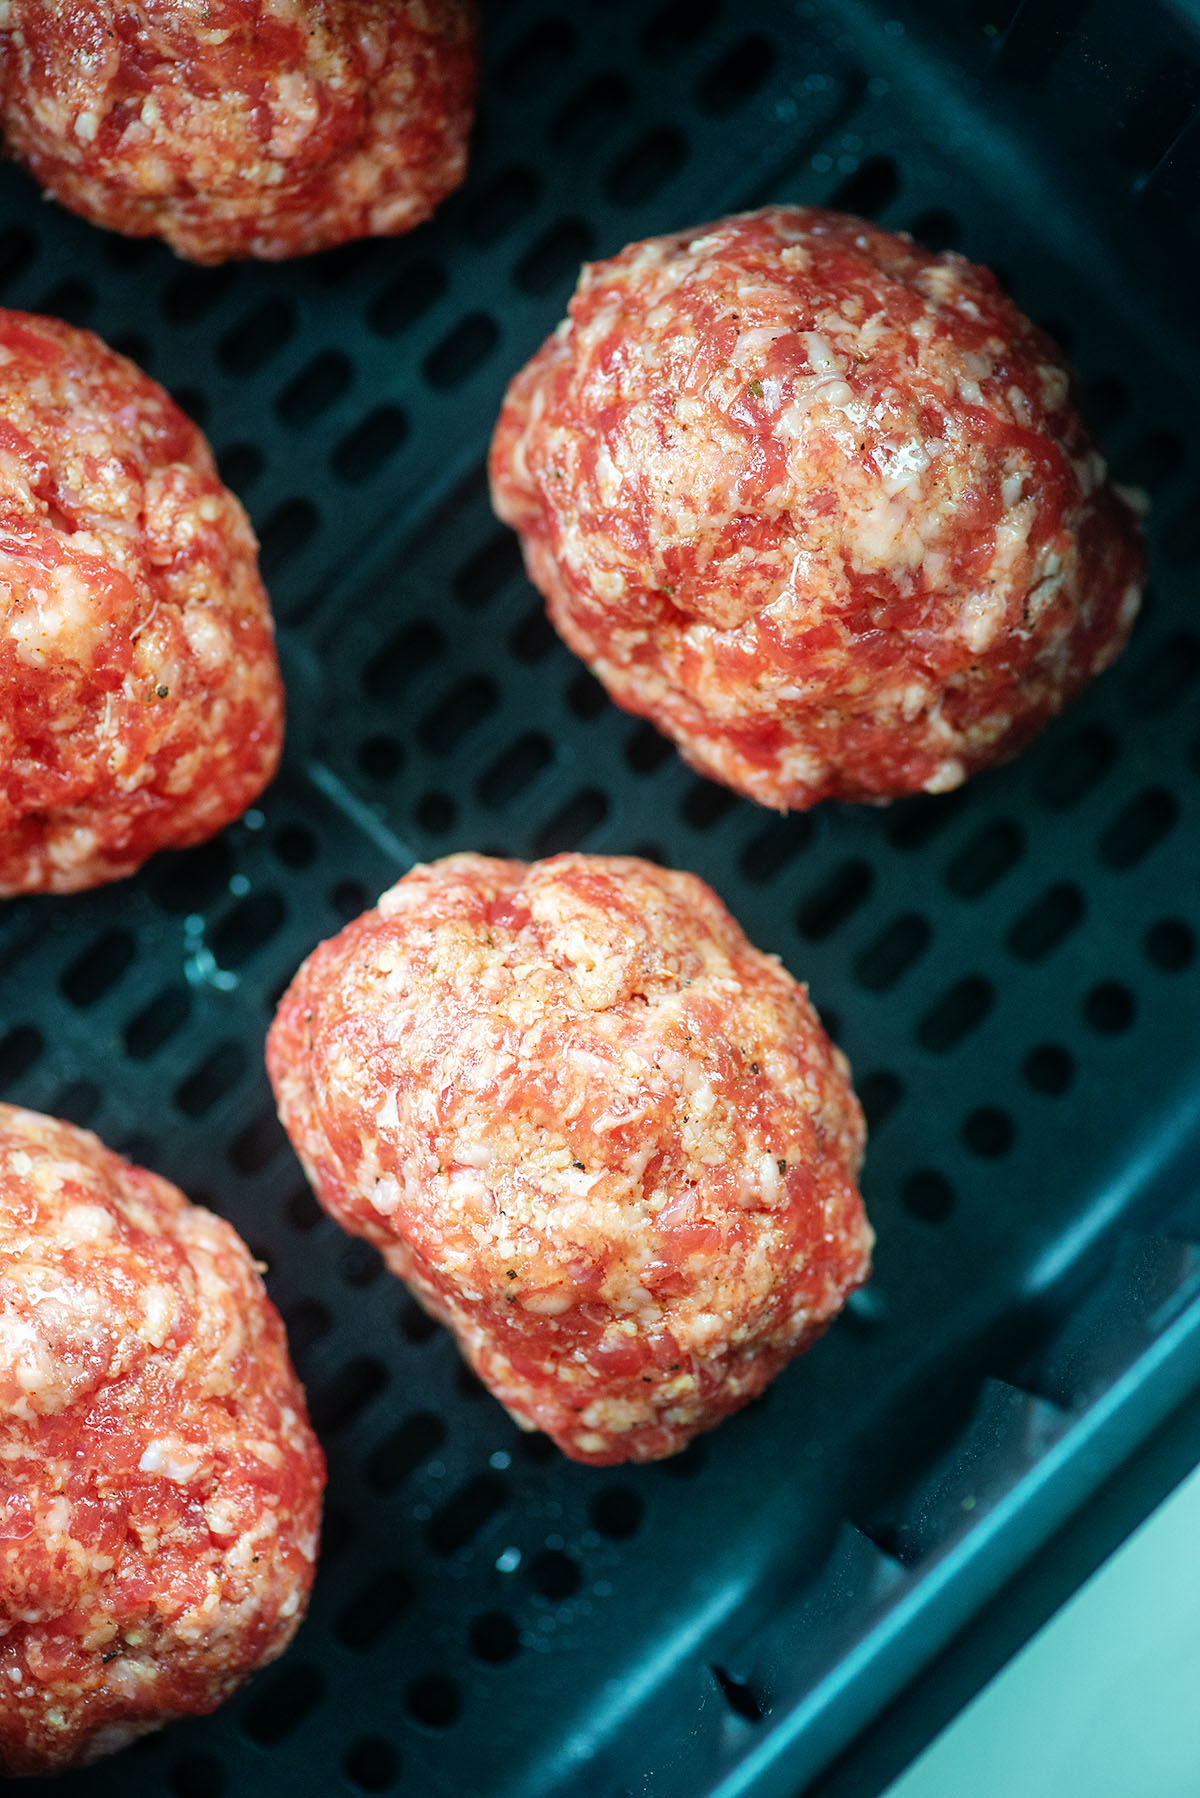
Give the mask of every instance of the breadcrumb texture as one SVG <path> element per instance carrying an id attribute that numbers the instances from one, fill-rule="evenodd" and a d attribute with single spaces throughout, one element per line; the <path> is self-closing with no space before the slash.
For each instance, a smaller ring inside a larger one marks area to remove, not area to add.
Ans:
<path id="1" fill-rule="evenodd" d="M 565 321 L 510 386 L 490 449 L 495 510 L 520 533 L 527 567 L 560 633 L 624 708 L 649 717 L 700 771 L 773 808 L 801 808 L 828 797 L 861 800 L 952 789 L 971 773 L 1015 752 L 1122 648 L 1138 608 L 1144 563 L 1138 525 L 1085 434 L 1058 349 L 1002 293 L 992 274 L 953 254 L 932 254 L 860 220 L 815 209 L 775 207 L 639 244 L 584 270 Z"/>
<path id="2" fill-rule="evenodd" d="M 401 234 L 417 225 L 463 180 L 476 86 L 476 18 L 473 0 L 70 0 L 4 0 L 0 7 L 0 76 L 6 146 L 57 200 L 94 222 L 133 236 L 160 235 L 181 255 L 202 264 L 243 257 L 275 259 L 303 254 L 363 236 Z"/>
<path id="3" fill-rule="evenodd" d="M 365 914 L 309 957 L 282 1001 L 268 1039 L 268 1066 L 284 1124 L 323 1203 L 344 1226 L 370 1240 L 456 1338 L 470 1364 L 521 1425 L 546 1431 L 571 1458 L 600 1465 L 666 1456 L 749 1400 L 821 1333 L 868 1271 L 872 1237 L 855 1183 L 865 1131 L 845 1060 L 826 1037 L 804 990 L 774 959 L 756 950 L 703 881 L 629 858 L 569 854 L 531 865 L 464 854 L 414 869 Z"/>
<path id="4" fill-rule="evenodd" d="M 315 1569 L 324 1466 L 287 1353 L 284 1332 L 245 1247 L 229 1225 L 188 1201 L 168 1182 L 115 1156 L 89 1132 L 4 1104 L 0 1108 L 0 1774 L 46 1773 L 95 1759 L 176 1716 L 211 1711 L 255 1668 L 280 1654 L 300 1622 Z"/>
<path id="5" fill-rule="evenodd" d="M 74 890 L 130 874 L 157 848 L 186 846 L 210 836 L 245 809 L 273 776 L 282 742 L 283 700 L 268 602 L 258 571 L 254 536 L 239 502 L 221 483 L 204 437 L 159 386 L 89 333 L 52 319 L 0 310 L 0 894 Z"/>

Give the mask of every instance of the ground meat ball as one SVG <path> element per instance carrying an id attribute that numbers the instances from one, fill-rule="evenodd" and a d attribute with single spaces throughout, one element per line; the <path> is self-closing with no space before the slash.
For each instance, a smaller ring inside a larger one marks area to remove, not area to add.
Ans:
<path id="1" fill-rule="evenodd" d="M 268 1065 L 285 1126 L 323 1203 L 343 1225 L 373 1242 L 431 1312 L 449 1326 L 474 1369 L 521 1424 L 546 1431 L 571 1458 L 599 1464 L 664 1457 L 747 1401 L 820 1334 L 868 1271 L 871 1235 L 855 1183 L 864 1131 L 845 1060 L 826 1038 L 805 992 L 774 958 L 758 952 L 700 879 L 626 858 L 569 854 L 531 865 L 464 854 L 412 870 L 369 911 L 309 957 L 284 998 L 268 1038 Z"/>
<path id="2" fill-rule="evenodd" d="M 160 235 L 182 256 L 207 264 L 238 257 L 282 258 L 318 250 L 356 237 L 403 233 L 421 222 L 463 179 L 476 82 L 475 12 L 470 0 L 74 0 L 8 0 L 0 34 L 3 127 L 9 147 L 54 197 L 90 220 L 134 236 Z"/>
<path id="3" fill-rule="evenodd" d="M 799 809 L 827 797 L 870 799 L 946 789 L 1021 746 L 1121 649 L 1138 608 L 1143 555 L 1135 516 L 1110 487 L 1080 421 L 1058 350 L 1004 297 L 991 274 L 952 254 L 933 255 L 862 221 L 812 209 L 773 208 L 637 245 L 584 271 L 567 320 L 511 384 L 491 449 L 494 506 L 521 534 L 527 566 L 559 631 L 623 707 L 653 719 L 697 769 L 766 805 Z"/>
<path id="4" fill-rule="evenodd" d="M 5 1104 L 0 1107 L 0 1775 L 48 1772 L 96 1758 L 176 1716 L 210 1711 L 256 1668 L 280 1654 L 298 1625 L 312 1583 L 324 1466 L 288 1356 L 283 1328 L 235 1231 L 159 1177 L 121 1161 L 88 1132 Z"/>
<path id="5" fill-rule="evenodd" d="M 130 873 L 157 849 L 206 839 L 247 807 L 276 770 L 282 738 L 282 696 L 267 598 L 258 574 L 254 538 L 242 508 L 219 480 L 205 439 L 159 387 L 89 333 L 50 319 L 0 310 L 0 894 L 85 888 Z"/>

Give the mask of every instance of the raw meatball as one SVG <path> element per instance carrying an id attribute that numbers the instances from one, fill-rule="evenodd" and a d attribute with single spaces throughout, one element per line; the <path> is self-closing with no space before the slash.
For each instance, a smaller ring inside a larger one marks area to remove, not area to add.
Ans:
<path id="1" fill-rule="evenodd" d="M 774 958 L 755 950 L 712 891 L 697 878 L 626 858 L 569 854 L 531 865 L 464 854 L 412 870 L 369 911 L 309 957 L 284 998 L 268 1038 L 268 1066 L 284 1123 L 321 1201 L 342 1224 L 376 1244 L 429 1310 L 452 1330 L 471 1365 L 521 1425 L 545 1430 L 571 1458 L 601 1465 L 666 1456 L 749 1400 L 820 1334 L 868 1271 L 872 1238 L 856 1185 L 864 1128 L 845 1060 L 826 1038 L 805 992 Z"/>
<path id="2" fill-rule="evenodd" d="M 71 0 L 8 0 L 0 40 L 3 128 L 10 149 L 56 199 L 92 221 L 134 236 L 160 235 L 181 255 L 205 264 L 237 257 L 281 258 L 312 252 L 356 237 L 403 233 L 421 222 L 463 180 L 477 79 L 474 0 Z"/>
<path id="3" fill-rule="evenodd" d="M 219 480 L 205 439 L 160 387 L 90 334 L 55 320 L 0 310 L 0 894 L 81 889 L 128 874 L 159 848 L 184 846 L 209 837 L 248 806 L 275 772 L 282 740 L 282 694 L 267 598 L 258 574 L 254 537 L 240 504 Z"/>
<path id="4" fill-rule="evenodd" d="M 287 1353 L 284 1331 L 244 1245 L 227 1223 L 191 1203 L 164 1179 L 128 1164 L 74 1126 L 3 1104 L 0 1126 L 0 1775 L 45 1773 L 97 1758 L 174 1717 L 213 1710 L 252 1670 L 281 1654 L 301 1620 L 314 1570 L 325 1469 Z"/>
<path id="5" fill-rule="evenodd" d="M 551 621 L 625 709 L 650 717 L 697 769 L 768 806 L 800 809 L 828 797 L 859 800 L 952 789 L 969 774 L 1016 751 L 1122 648 L 1139 605 L 1143 558 L 1137 524 L 1084 433 L 1059 352 L 1004 296 L 991 274 L 952 254 L 934 255 L 862 221 L 812 209 L 776 207 L 640 244 L 584 270 L 567 320 L 511 384 L 493 441 L 490 466 L 495 510 L 520 532 L 529 574 L 548 599 Z"/>

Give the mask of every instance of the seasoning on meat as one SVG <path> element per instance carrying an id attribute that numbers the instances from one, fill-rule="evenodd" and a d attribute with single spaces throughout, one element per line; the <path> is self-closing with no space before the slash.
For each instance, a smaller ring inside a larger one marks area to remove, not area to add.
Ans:
<path id="1" fill-rule="evenodd" d="M 238 500 L 220 483 L 205 439 L 160 387 L 89 333 L 52 319 L 0 310 L 0 894 L 80 889 L 129 874 L 159 847 L 180 847 L 208 838 L 245 809 L 274 774 L 282 739 L 282 695 L 267 597 L 258 574 L 254 536 Z"/>
<path id="2" fill-rule="evenodd" d="M 623 707 L 652 719 L 697 769 L 768 806 L 800 809 L 828 797 L 861 800 L 952 789 L 971 773 L 1015 752 L 1122 649 L 1138 608 L 1144 558 L 1137 524 L 1084 431 L 1059 352 L 1004 296 L 991 273 L 953 254 L 935 255 L 863 221 L 813 209 L 775 207 L 632 246 L 584 270 L 567 319 L 510 385 L 490 453 L 495 510 L 520 533 L 529 575 L 546 597 L 552 622 Z"/>
<path id="3" fill-rule="evenodd" d="M 282 1001 L 268 1039 L 268 1066 L 283 1121 L 321 1201 L 344 1226 L 374 1243 L 430 1311 L 451 1329 L 470 1364 L 521 1425 L 546 1431 L 571 1458 L 601 1465 L 666 1456 L 749 1400 L 821 1333 L 868 1271 L 872 1237 L 855 1183 L 865 1132 L 845 1060 L 824 1034 L 806 993 L 775 959 L 754 949 L 716 896 L 700 879 L 630 858 L 569 854 L 531 865 L 465 854 L 415 869 L 305 963 Z"/>
<path id="4" fill-rule="evenodd" d="M 58 201 L 92 221 L 133 236 L 160 235 L 182 256 L 207 264 L 235 257 L 284 258 L 368 235 L 395 235 L 417 226 L 463 180 L 476 85 L 476 24 L 473 0 L 119 0 L 8 0 L 0 11 L 0 116 L 8 148 Z"/>
<path id="5" fill-rule="evenodd" d="M 316 1557 L 324 1467 L 288 1357 L 284 1332 L 245 1247 L 229 1225 L 190 1202 L 165 1180 L 121 1160 L 87 1131 L 5 1104 L 0 1107 L 0 1775 L 47 1773 L 96 1759 L 171 1718 L 213 1710 L 251 1671 L 282 1653 L 303 1615 Z"/>

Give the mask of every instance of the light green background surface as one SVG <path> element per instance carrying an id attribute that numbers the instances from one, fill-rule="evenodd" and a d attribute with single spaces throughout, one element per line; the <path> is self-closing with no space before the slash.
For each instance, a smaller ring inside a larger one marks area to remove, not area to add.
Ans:
<path id="1" fill-rule="evenodd" d="M 974 1700 L 888 1791 L 884 1798 L 1200 1798 L 1200 1474 L 1197 1469 Z"/>

